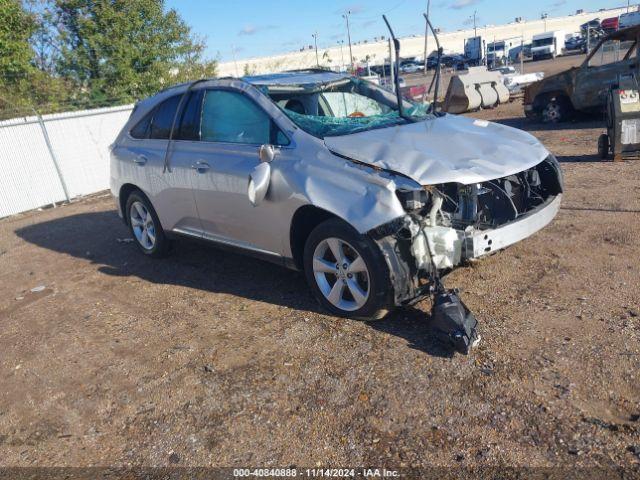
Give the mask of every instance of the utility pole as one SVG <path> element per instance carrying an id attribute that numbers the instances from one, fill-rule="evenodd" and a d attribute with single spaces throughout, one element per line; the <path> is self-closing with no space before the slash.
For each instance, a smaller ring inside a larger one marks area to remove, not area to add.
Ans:
<path id="1" fill-rule="evenodd" d="M 396 73 L 399 75 L 399 72 L 396 72 L 395 73 L 394 66 L 393 41 L 392 38 L 389 38 L 389 47 L 390 69 L 390 77 L 392 88 L 392 90 L 395 94 L 395 77 Z"/>
<path id="2" fill-rule="evenodd" d="M 348 36 L 349 48 L 351 71 L 352 75 L 355 72 L 354 67 L 353 60 L 352 45 L 351 41 L 350 32 L 349 17 L 351 13 L 349 9 L 345 14 L 341 15 L 345 18 L 346 22 L 347 32 Z"/>
<path id="3" fill-rule="evenodd" d="M 344 71 L 345 66 L 343 50 L 344 40 L 341 40 L 337 42 L 340 46 L 341 58 L 341 71 Z"/>
<path id="4" fill-rule="evenodd" d="M 317 41 L 317 37 L 318 35 L 317 30 L 312 36 L 314 39 L 315 47 L 316 61 L 318 69 L 320 67 L 319 62 L 318 52 Z"/>
<path id="5" fill-rule="evenodd" d="M 492 58 L 492 62 L 490 68 L 495 68 L 496 64 L 496 35 L 494 35 L 494 40 L 492 44 L 492 54 L 493 52 Z"/>
<path id="6" fill-rule="evenodd" d="M 425 22 L 425 32 L 424 55 L 424 75 L 427 75 L 428 71 L 428 37 L 429 31 L 428 24 L 429 23 Z M 427 20 L 429 17 L 431 0 L 427 0 L 427 5 L 426 14 Z"/>
<path id="7" fill-rule="evenodd" d="M 474 32 L 474 37 L 477 37 L 477 26 L 476 22 L 477 18 L 477 10 L 474 10 L 473 18 Z"/>
<path id="8" fill-rule="evenodd" d="M 238 66 L 237 64 L 236 53 L 236 49 L 234 45 L 232 45 L 232 54 L 234 62 L 236 77 L 239 78 Z"/>

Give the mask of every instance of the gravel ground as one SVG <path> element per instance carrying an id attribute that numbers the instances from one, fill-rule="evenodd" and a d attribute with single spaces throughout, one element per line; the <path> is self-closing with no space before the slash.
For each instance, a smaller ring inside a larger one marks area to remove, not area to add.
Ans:
<path id="1" fill-rule="evenodd" d="M 509 249 L 450 274 L 446 284 L 461 287 L 464 299 L 481 321 L 482 344 L 468 356 L 452 356 L 429 337 L 429 304 L 395 312 L 380 322 L 364 323 L 332 317 L 320 312 L 299 273 L 188 241 L 180 241 L 169 259 L 148 260 L 137 252 L 108 195 L 99 195 L 61 207 L 0 220 L 0 466 L 47 466 L 134 465 L 157 466 L 341 466 L 371 465 L 401 468 L 425 466 L 621 466 L 637 468 L 640 463 L 640 292 L 640 162 L 602 163 L 595 158 L 598 122 L 586 121 L 549 128 L 523 120 L 519 102 L 473 115 L 502 122 L 534 133 L 562 161 L 567 190 L 561 212 L 548 228 Z"/>

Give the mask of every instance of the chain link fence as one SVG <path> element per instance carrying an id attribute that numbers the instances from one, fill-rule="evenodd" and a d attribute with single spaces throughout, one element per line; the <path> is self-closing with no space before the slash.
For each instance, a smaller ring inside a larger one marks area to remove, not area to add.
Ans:
<path id="1" fill-rule="evenodd" d="M 104 190 L 109 187 L 109 147 L 126 122 L 134 105 L 119 106 L 44 115 L 40 115 L 35 110 L 29 115 L 0 121 L 0 218 L 29 210 L 70 200 L 76 197 Z"/>

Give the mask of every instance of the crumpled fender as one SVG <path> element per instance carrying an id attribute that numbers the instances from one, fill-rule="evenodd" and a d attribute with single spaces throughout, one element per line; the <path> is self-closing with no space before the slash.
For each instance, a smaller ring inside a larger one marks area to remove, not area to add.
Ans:
<path id="1" fill-rule="evenodd" d="M 270 198 L 276 201 L 283 196 L 294 195 L 300 196 L 300 206 L 309 204 L 326 211 L 344 220 L 355 228 L 358 232 L 363 234 L 378 226 L 406 214 L 395 193 L 396 189 L 402 186 L 406 188 L 421 188 L 418 184 L 402 176 L 372 168 L 332 154 L 323 147 L 290 162 L 274 162 L 274 168 Z"/>

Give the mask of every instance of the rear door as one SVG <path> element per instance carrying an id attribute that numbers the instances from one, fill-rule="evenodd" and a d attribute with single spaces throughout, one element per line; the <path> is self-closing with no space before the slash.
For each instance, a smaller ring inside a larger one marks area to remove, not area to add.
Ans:
<path id="1" fill-rule="evenodd" d="M 175 153 L 180 149 L 176 142 L 172 142 L 173 155 L 170 159 L 170 169 L 165 170 L 164 165 L 170 132 L 174 118 L 182 93 L 179 93 L 164 100 L 131 129 L 126 144 L 127 155 L 135 171 L 134 182 L 149 198 L 157 213 L 164 230 L 179 228 L 201 231 L 200 222 L 195 207 L 191 181 L 191 166 L 188 158 Z M 178 132 L 180 122 L 178 118 Z"/>

